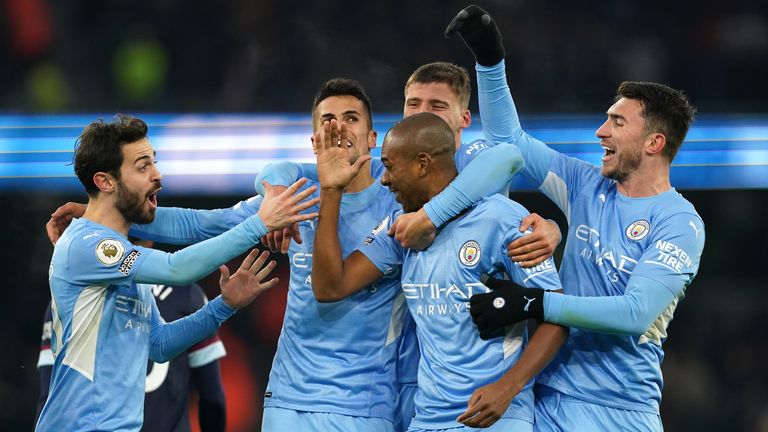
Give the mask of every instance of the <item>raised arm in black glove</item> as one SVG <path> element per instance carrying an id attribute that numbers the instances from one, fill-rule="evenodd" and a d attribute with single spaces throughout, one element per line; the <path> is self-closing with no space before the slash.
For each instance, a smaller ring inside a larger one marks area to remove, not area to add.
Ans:
<path id="1" fill-rule="evenodd" d="M 498 64 L 505 56 L 505 51 L 502 42 L 501 34 L 496 24 L 486 11 L 475 5 L 469 5 L 458 13 L 446 28 L 445 33 L 446 38 L 450 38 L 453 34 L 458 32 L 461 38 L 474 55 L 477 63 L 484 66 L 492 66 Z"/>
<path id="2" fill-rule="evenodd" d="M 489 339 L 500 336 L 499 330 L 506 326 L 531 318 L 538 320 L 543 320 L 544 311 L 543 306 L 544 289 L 536 288 L 524 288 L 508 280 L 495 279 L 483 273 L 481 277 L 481 282 L 492 290 L 491 292 L 473 295 L 470 299 L 470 313 L 479 330 L 481 339 Z"/>

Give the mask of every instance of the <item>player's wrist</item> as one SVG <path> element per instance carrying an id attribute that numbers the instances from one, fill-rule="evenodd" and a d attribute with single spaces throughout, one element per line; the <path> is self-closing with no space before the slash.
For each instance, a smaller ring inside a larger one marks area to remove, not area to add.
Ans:
<path id="1" fill-rule="evenodd" d="M 343 188 L 339 187 L 328 186 L 326 187 L 321 187 L 320 191 L 321 197 L 321 203 L 323 199 L 338 199 L 340 200 L 343 194 Z"/>
<path id="2" fill-rule="evenodd" d="M 419 223 L 421 227 L 425 229 L 432 230 L 436 229 L 435 225 L 432 221 L 423 206 L 422 208 L 417 211 L 416 214 Z"/>

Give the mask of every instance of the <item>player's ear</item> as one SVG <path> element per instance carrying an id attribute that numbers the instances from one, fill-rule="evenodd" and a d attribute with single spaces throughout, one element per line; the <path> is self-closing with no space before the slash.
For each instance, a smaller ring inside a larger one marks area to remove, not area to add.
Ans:
<path id="1" fill-rule="evenodd" d="M 107 173 L 103 172 L 97 172 L 93 177 L 94 184 L 98 187 L 100 191 L 107 192 L 113 192 L 114 188 L 116 182 L 113 176 Z"/>
<path id="2" fill-rule="evenodd" d="M 471 113 L 469 109 L 464 109 L 461 116 L 461 128 L 463 129 L 468 128 L 471 124 L 472 120 Z"/>
<path id="3" fill-rule="evenodd" d="M 377 139 L 377 132 L 373 130 L 369 130 L 367 138 L 368 142 L 368 149 L 372 149 L 376 147 Z"/>
<path id="4" fill-rule="evenodd" d="M 421 152 L 416 155 L 416 160 L 418 164 L 419 174 L 420 176 L 424 176 L 428 173 L 429 169 L 432 164 L 432 159 L 430 155 L 424 152 Z"/>
<path id="5" fill-rule="evenodd" d="M 312 145 L 312 149 L 314 154 L 317 155 L 317 151 L 316 144 L 317 146 L 315 139 L 315 135 L 314 135 L 310 137 L 310 140 Z"/>
<path id="6" fill-rule="evenodd" d="M 650 133 L 646 138 L 646 143 L 645 148 L 647 153 L 652 155 L 660 153 L 666 145 L 666 138 L 664 134 L 658 133 Z"/>

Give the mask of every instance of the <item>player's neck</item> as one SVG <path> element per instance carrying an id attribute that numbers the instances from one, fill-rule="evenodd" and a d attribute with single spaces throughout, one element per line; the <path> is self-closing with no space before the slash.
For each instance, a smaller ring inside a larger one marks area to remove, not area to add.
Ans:
<path id="1" fill-rule="evenodd" d="M 131 223 L 127 221 L 116 207 L 112 201 L 112 196 L 103 194 L 95 198 L 89 198 L 89 202 L 86 211 L 83 216 L 83 218 L 107 227 L 127 236 Z"/>
<path id="2" fill-rule="evenodd" d="M 618 192 L 625 196 L 632 198 L 639 198 L 655 196 L 665 192 L 672 188 L 669 178 L 669 169 L 657 169 L 653 170 L 647 169 L 639 169 L 632 173 L 626 180 L 619 182 L 617 186 Z"/>
<path id="3" fill-rule="evenodd" d="M 344 193 L 354 193 L 359 192 L 369 187 L 375 180 L 371 177 L 370 170 L 370 160 L 361 167 L 360 171 L 352 180 L 347 186 L 344 190 Z"/>
<path id="4" fill-rule="evenodd" d="M 433 172 L 427 181 L 425 178 L 425 189 L 427 197 L 427 201 L 425 203 L 440 193 L 455 179 L 458 174 L 455 168 L 451 169 L 439 169 Z"/>

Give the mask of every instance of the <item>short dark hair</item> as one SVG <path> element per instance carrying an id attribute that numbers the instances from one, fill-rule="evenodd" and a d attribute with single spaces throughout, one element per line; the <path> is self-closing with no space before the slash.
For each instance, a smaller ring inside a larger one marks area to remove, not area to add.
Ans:
<path id="1" fill-rule="evenodd" d="M 144 121 L 129 115 L 117 114 L 112 122 L 106 122 L 101 119 L 95 121 L 86 126 L 77 140 L 74 155 L 74 170 L 89 196 L 95 196 L 99 190 L 93 181 L 94 175 L 99 172 L 106 172 L 118 179 L 120 178 L 120 168 L 123 162 L 122 146 L 131 143 L 141 140 L 147 136 L 148 127 Z"/>
<path id="2" fill-rule="evenodd" d="M 373 129 L 372 114 L 372 106 L 370 100 L 363 87 L 358 81 L 346 78 L 334 78 L 324 82 L 314 97 L 312 108 L 313 125 L 315 118 L 317 106 L 324 100 L 333 96 L 351 96 L 361 101 L 367 110 L 367 118 L 370 129 Z"/>
<path id="3" fill-rule="evenodd" d="M 642 106 L 641 114 L 646 122 L 645 133 L 660 133 L 666 136 L 666 144 L 662 152 L 672 162 L 684 140 L 690 125 L 694 120 L 696 109 L 690 103 L 687 97 L 683 92 L 658 83 L 625 81 L 619 86 L 615 100 L 625 98 L 639 101 Z"/>
<path id="4" fill-rule="evenodd" d="M 420 66 L 414 71 L 409 78 L 405 86 L 404 92 L 406 92 L 411 85 L 415 83 L 429 84 L 430 83 L 443 83 L 447 84 L 458 98 L 460 103 L 464 109 L 468 108 L 471 93 L 470 80 L 469 74 L 465 68 L 448 62 L 434 62 Z"/>

